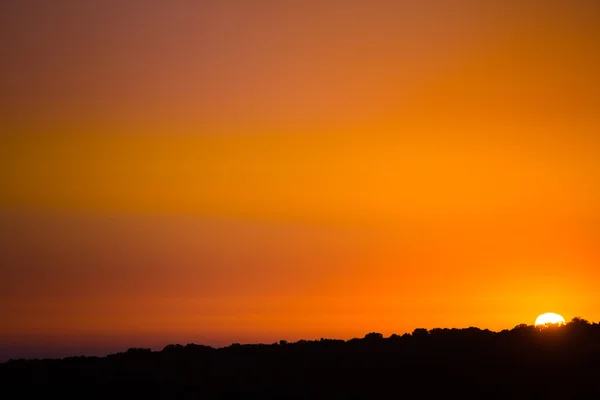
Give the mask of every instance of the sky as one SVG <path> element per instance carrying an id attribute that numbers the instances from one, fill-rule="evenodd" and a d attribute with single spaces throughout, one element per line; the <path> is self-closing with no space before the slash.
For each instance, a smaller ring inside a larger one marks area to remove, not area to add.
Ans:
<path id="1" fill-rule="evenodd" d="M 11 0 L 0 2 L 0 302 L 0 358 L 105 354 L 133 347 L 161 348 L 168 343 L 199 343 L 217 346 L 287 340 L 361 337 L 371 331 L 401 334 L 419 328 L 474 326 L 497 331 L 533 321 L 546 311 L 600 321 L 600 207 L 600 74 L 600 7 L 596 1 L 341 1 L 121 1 Z"/>

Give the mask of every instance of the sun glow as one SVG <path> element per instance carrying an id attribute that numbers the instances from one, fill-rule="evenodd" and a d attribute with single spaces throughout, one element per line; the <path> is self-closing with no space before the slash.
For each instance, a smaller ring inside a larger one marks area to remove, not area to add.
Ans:
<path id="1" fill-rule="evenodd" d="M 564 325 L 565 323 L 565 319 L 561 316 L 559 314 L 553 313 L 544 313 L 537 317 L 535 324 L 537 326 L 552 324 Z"/>

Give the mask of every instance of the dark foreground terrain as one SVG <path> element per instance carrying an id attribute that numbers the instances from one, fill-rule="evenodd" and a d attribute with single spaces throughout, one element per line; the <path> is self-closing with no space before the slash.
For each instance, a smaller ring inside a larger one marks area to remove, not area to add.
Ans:
<path id="1" fill-rule="evenodd" d="M 105 399 L 164 398 L 208 399 L 215 398 L 305 398 L 309 399 L 398 398 L 459 398 L 600 399 L 600 324 L 593 324 L 581 319 L 575 319 L 564 327 L 551 326 L 543 329 L 522 325 L 498 333 L 475 328 L 463 329 L 417 329 L 410 335 L 383 337 L 375 332 L 349 341 L 322 339 L 318 341 L 282 342 L 270 345 L 235 345 L 219 349 L 198 345 L 170 345 L 157 352 L 146 349 L 134 349 L 102 358 L 80 357 L 57 360 L 13 360 L 0 365 L 0 396 L 5 399 L 28 398 L 101 398 Z"/>

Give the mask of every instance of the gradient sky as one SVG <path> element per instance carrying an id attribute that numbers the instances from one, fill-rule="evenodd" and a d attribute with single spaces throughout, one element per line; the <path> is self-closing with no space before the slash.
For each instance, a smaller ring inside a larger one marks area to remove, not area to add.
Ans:
<path id="1" fill-rule="evenodd" d="M 333 337 L 347 339 L 371 332 L 402 333 L 421 327 L 477 327 L 498 330 L 529 322 L 545 311 L 600 321 L 600 113 L 600 7 L 596 1 L 372 1 L 122 1 L 1 1 L 0 5 L 0 291 L 0 358 L 100 354 L 138 347 L 193 342 L 214 345 Z"/>

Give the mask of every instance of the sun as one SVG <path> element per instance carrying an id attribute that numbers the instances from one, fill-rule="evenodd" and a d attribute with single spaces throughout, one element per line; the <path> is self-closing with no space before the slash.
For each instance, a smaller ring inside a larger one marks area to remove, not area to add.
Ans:
<path id="1" fill-rule="evenodd" d="M 545 313 L 538 316 L 535 322 L 535 326 L 543 326 L 549 324 L 554 324 L 563 325 L 565 324 L 565 320 L 561 315 L 554 313 Z"/>

